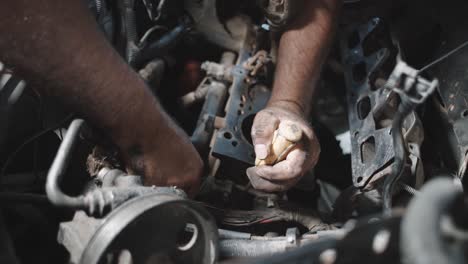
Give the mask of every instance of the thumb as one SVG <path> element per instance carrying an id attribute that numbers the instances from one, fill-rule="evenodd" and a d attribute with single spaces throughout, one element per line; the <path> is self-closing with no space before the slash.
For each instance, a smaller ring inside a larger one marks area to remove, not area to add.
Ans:
<path id="1" fill-rule="evenodd" d="M 256 157 L 259 159 L 265 159 L 268 155 L 270 150 L 270 146 L 272 141 L 274 132 L 277 128 L 279 123 L 279 118 L 275 117 L 273 113 L 269 112 L 259 112 L 255 118 L 253 124 L 251 133 L 255 151 Z"/>

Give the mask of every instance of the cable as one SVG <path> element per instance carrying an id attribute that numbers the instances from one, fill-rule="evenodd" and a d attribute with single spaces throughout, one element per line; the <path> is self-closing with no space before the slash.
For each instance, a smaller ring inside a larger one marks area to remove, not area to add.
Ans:
<path id="1" fill-rule="evenodd" d="M 423 67 L 419 70 L 419 73 L 423 72 L 429 68 L 439 63 L 457 52 L 464 48 L 468 46 L 468 40 L 463 43 L 449 52 L 435 60 Z"/>
<path id="2" fill-rule="evenodd" d="M 41 205 L 49 205 L 50 207 L 51 203 L 48 200 L 46 195 L 36 194 L 30 193 L 26 193 L 4 192 L 0 192 L 0 206 L 6 205 L 10 205 L 20 203 L 27 203 Z"/>
<path id="3" fill-rule="evenodd" d="M 7 169 L 10 164 L 14 159 L 17 154 L 27 145 L 44 135 L 51 131 L 52 131 L 58 128 L 64 123 L 71 118 L 74 114 L 72 113 L 60 121 L 55 125 L 49 128 L 47 128 L 39 132 L 31 137 L 25 141 L 13 151 L 5 162 L 0 172 L 0 182 L 3 177 L 4 176 Z"/>
<path id="4" fill-rule="evenodd" d="M 395 116 L 392 125 L 392 135 L 394 151 L 394 161 L 391 174 L 385 178 L 383 186 L 383 211 L 386 216 L 391 216 L 392 212 L 392 199 L 394 187 L 400 178 L 404 170 L 404 167 L 406 163 L 406 152 L 404 138 L 402 131 L 403 122 L 408 114 L 413 110 L 415 105 L 409 100 L 405 97 L 401 97 L 401 103 Z"/>

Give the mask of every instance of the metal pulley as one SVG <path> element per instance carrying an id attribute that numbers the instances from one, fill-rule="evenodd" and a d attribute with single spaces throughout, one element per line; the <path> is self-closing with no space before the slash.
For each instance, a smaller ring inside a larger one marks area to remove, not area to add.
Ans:
<path id="1" fill-rule="evenodd" d="M 207 264 L 216 262 L 218 251 L 218 232 L 212 216 L 197 204 L 174 195 L 162 194 L 155 193 L 130 200 L 109 214 L 97 229 L 84 250 L 79 263 L 87 264 L 108 263 L 201 263 Z"/>
<path id="2" fill-rule="evenodd" d="M 218 231 L 213 217 L 200 205 L 187 199 L 185 193 L 177 188 L 169 187 L 143 186 L 141 177 L 133 175 L 127 175 L 121 170 L 102 168 L 96 178 L 101 184 L 78 196 L 69 196 L 59 188 L 59 184 L 67 170 L 73 149 L 77 142 L 81 131 L 85 126 L 83 120 L 76 119 L 72 122 L 65 136 L 48 174 L 46 188 L 50 202 L 57 206 L 77 210 L 72 221 L 60 224 L 58 240 L 70 253 L 70 263 L 83 263 L 87 264 L 108 263 L 197 263 L 210 264 L 216 262 L 218 251 Z"/>

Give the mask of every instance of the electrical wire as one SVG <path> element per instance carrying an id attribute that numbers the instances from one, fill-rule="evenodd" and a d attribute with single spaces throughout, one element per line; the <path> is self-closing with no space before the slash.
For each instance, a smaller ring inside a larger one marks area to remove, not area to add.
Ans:
<path id="1" fill-rule="evenodd" d="M 37 133 L 25 141 L 13 151 L 5 162 L 0 172 L 0 182 L 3 177 L 10 164 L 14 159 L 19 152 L 26 146 L 49 132 L 54 130 L 60 127 L 61 126 L 75 114 L 70 114 L 63 119 L 58 122 L 53 126 L 45 129 Z"/>
<path id="2" fill-rule="evenodd" d="M 51 204 L 48 199 L 46 195 L 37 194 L 31 193 L 26 193 L 6 192 L 0 192 L 0 206 L 5 205 L 11 206 L 13 204 L 24 203 L 28 203 L 38 205 L 45 205 L 50 206 Z"/>
<path id="3" fill-rule="evenodd" d="M 435 65 L 441 62 L 464 48 L 468 46 L 468 40 L 455 48 L 447 53 L 436 59 L 420 69 L 418 72 L 421 73 L 425 71 Z"/>

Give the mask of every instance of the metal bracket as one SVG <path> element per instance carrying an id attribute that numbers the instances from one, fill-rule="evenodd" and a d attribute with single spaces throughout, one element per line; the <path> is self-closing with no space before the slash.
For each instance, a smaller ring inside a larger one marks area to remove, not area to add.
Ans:
<path id="1" fill-rule="evenodd" d="M 402 100 L 406 99 L 415 104 L 421 104 L 426 100 L 428 96 L 432 94 L 438 86 L 440 84 L 436 78 L 431 82 L 419 76 L 419 71 L 409 66 L 403 61 L 400 60 L 395 67 L 386 84 L 385 85 L 386 88 L 390 88 L 401 96 Z"/>

